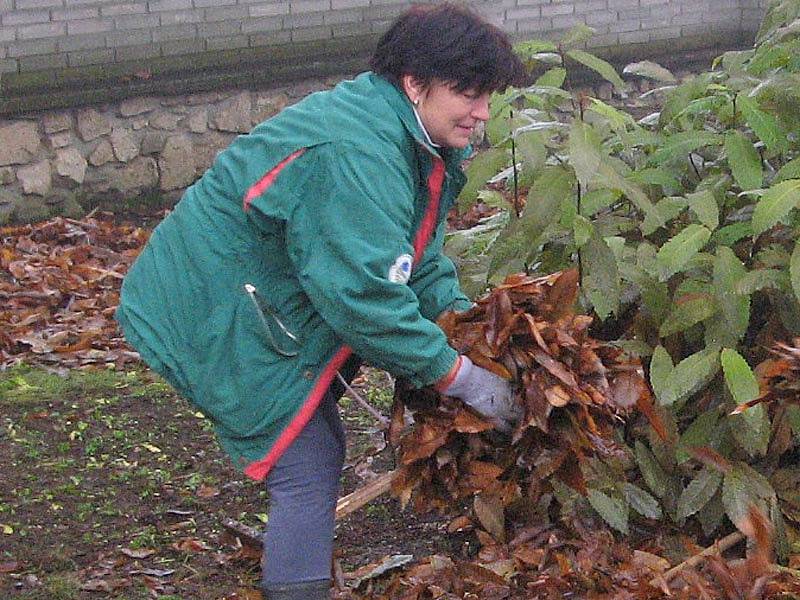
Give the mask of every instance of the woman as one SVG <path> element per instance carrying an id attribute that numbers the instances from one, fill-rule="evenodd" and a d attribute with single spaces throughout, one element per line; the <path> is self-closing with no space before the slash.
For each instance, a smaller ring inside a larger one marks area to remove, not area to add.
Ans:
<path id="1" fill-rule="evenodd" d="M 445 216 L 466 179 L 460 168 L 475 126 L 488 119 L 489 94 L 520 81 L 524 70 L 504 34 L 467 9 L 446 4 L 414 8 L 399 18 L 380 40 L 369 71 L 328 91 L 313 94 L 236 139 L 156 229 L 125 280 L 117 317 L 129 342 L 138 349 L 143 359 L 211 418 L 223 447 L 250 478 L 265 479 L 271 504 L 265 539 L 263 586 L 268 599 L 328 598 L 335 507 L 346 442 L 335 404 L 343 391 L 339 377 L 349 381 L 363 361 L 419 386 L 432 385 L 462 400 L 506 431 L 517 416 L 508 383 L 457 355 L 434 322 L 443 311 L 468 309 L 470 302 L 459 289 L 452 262 L 442 254 Z"/>

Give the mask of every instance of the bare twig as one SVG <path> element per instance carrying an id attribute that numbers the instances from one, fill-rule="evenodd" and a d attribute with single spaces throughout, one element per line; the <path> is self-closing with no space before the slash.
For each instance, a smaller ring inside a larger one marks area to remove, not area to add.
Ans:
<path id="1" fill-rule="evenodd" d="M 223 518 L 222 523 L 223 527 L 235 537 L 239 539 L 243 544 L 255 547 L 262 547 L 262 536 L 261 532 L 236 520 L 228 518 Z"/>
<path id="2" fill-rule="evenodd" d="M 655 587 L 661 587 L 662 583 L 667 583 L 682 571 L 687 568 L 695 567 L 699 564 L 707 557 L 712 555 L 721 553 L 742 541 L 745 537 L 743 534 L 737 531 L 719 540 L 710 546 L 674 567 L 670 569 L 663 574 L 651 579 L 650 584 Z"/>
<path id="3" fill-rule="evenodd" d="M 337 372 L 337 376 L 339 380 L 352 397 L 372 416 L 380 423 L 382 428 L 384 429 L 388 428 L 390 422 L 388 418 L 383 415 L 378 411 L 366 400 L 343 378 L 341 374 Z"/>

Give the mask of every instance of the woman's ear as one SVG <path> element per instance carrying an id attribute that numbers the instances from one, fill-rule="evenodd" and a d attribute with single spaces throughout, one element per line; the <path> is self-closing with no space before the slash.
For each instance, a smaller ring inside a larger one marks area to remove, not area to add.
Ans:
<path id="1" fill-rule="evenodd" d="M 414 106 L 419 105 L 420 98 L 425 90 L 425 86 L 417 78 L 409 74 L 401 76 L 400 82 L 403 90 Z"/>

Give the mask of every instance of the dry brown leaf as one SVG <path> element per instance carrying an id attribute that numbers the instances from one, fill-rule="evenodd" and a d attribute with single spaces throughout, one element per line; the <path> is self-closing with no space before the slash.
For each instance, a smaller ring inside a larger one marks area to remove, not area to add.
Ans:
<path id="1" fill-rule="evenodd" d="M 559 385 L 554 385 L 554 386 L 547 388 L 544 393 L 549 403 L 554 407 L 561 407 L 566 406 L 570 399 L 570 394 L 564 388 Z"/>
<path id="2" fill-rule="evenodd" d="M 483 493 L 475 495 L 473 504 L 476 516 L 485 530 L 494 538 L 501 542 L 505 540 L 505 511 L 501 499 L 495 496 Z"/>
<path id="3" fill-rule="evenodd" d="M 129 548 L 123 548 L 119 550 L 123 554 L 131 558 L 140 559 L 146 558 L 153 555 L 156 551 L 152 549 L 144 548 L 131 549 Z"/>

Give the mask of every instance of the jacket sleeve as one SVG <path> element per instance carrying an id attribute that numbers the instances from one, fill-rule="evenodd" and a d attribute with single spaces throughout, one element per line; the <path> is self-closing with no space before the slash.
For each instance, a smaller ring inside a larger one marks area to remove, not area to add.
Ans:
<path id="1" fill-rule="evenodd" d="M 445 310 L 453 310 L 460 311 L 469 309 L 473 304 L 461 290 L 453 262 L 442 251 L 445 232 L 445 222 L 443 221 L 438 225 L 434 239 L 430 243 L 422 258 L 419 265 L 415 266 L 409 284 L 419 300 L 420 311 L 425 318 L 435 321 Z"/>
<path id="2" fill-rule="evenodd" d="M 415 386 L 430 384 L 444 376 L 453 365 L 456 355 L 438 326 L 422 314 L 419 300 L 410 285 L 391 276 L 393 266 L 414 254 L 411 242 L 414 201 L 414 183 L 401 157 L 368 156 L 343 144 L 325 144 L 308 151 L 303 167 L 311 172 L 302 190 L 297 190 L 292 212 L 287 220 L 286 245 L 301 284 L 320 316 L 347 345 L 366 362 L 408 379 Z"/>

